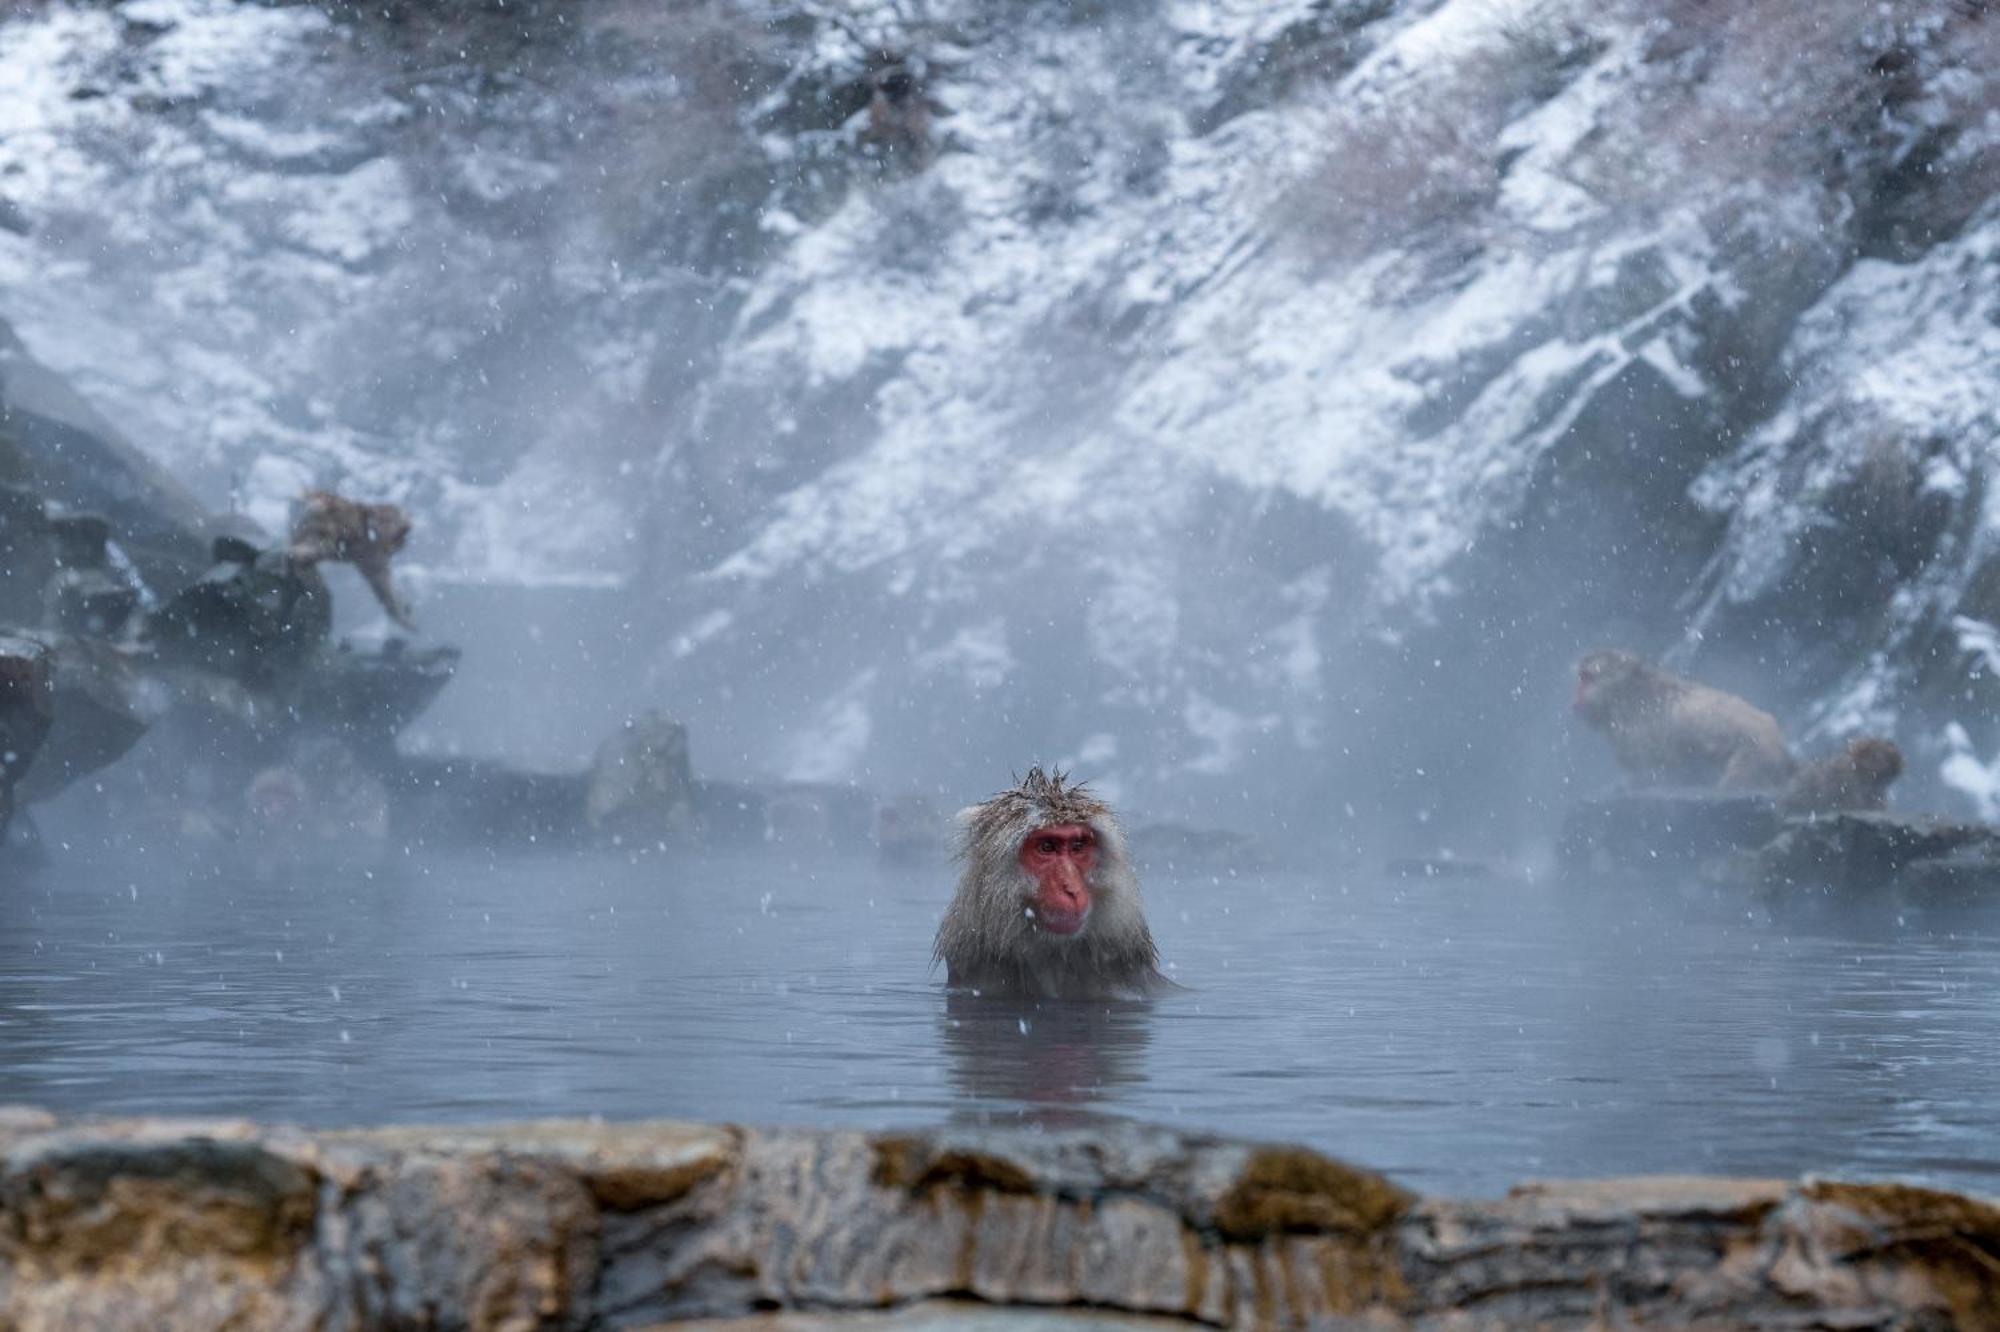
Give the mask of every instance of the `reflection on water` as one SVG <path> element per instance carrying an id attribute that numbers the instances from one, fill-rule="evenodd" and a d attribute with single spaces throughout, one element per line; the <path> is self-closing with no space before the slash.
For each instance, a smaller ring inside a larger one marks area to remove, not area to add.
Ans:
<path id="1" fill-rule="evenodd" d="M 270 878 L 176 872 L 154 863 L 82 865 L 57 861 L 0 889 L 0 1098 L 92 1112 L 227 1113 L 318 1123 L 589 1114 L 883 1125 L 970 1121 L 1069 1124 L 1111 1114 L 1314 1144 L 1435 1192 L 1493 1192 L 1524 1176 L 1673 1171 L 1899 1174 L 1991 1192 L 2000 1166 L 2000 1063 L 1990 1056 L 2000 1001 L 2000 915 L 1771 915 L 1721 893 L 1644 891 L 1636 885 L 1384 880 L 1304 873 L 1149 881 L 1154 930 L 1185 992 L 1152 1004 L 1018 1009 L 946 996 L 928 969 L 930 936 L 951 884 L 949 872 L 777 858 L 658 862 L 459 859 Z"/>
<path id="2" fill-rule="evenodd" d="M 941 1021 L 942 1043 L 965 1118 L 1003 1120 L 1025 1113 L 1050 1126 L 1071 1126 L 1088 1122 L 1090 1109 L 1145 1081 L 1145 1057 L 1156 1005 L 1132 1001 L 1101 1003 L 1021 1003 L 956 993 L 946 995 Z"/>

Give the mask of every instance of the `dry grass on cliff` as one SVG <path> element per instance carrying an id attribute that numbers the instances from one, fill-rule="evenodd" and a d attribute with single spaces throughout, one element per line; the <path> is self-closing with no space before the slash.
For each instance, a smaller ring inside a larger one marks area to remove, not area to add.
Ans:
<path id="1" fill-rule="evenodd" d="M 1499 187 L 1500 173 L 1490 131 L 1478 118 L 1448 103 L 1430 104 L 1405 114 L 1350 114 L 1333 116 L 1328 126 L 1328 147 L 1323 157 L 1286 194 L 1281 210 L 1318 257 L 1335 262 L 1359 259 L 1389 240 L 1416 241 L 1439 238 L 1470 221 L 1492 201 Z"/>
<path id="2" fill-rule="evenodd" d="M 1562 7 L 1536 0 L 1489 0 L 1482 36 L 1377 99 L 1325 108 L 1326 148 L 1320 159 L 1287 191 L 1281 210 L 1319 256 L 1334 261 L 1354 259 L 1390 242 L 1421 247 L 1463 241 L 1497 198 L 1504 172 L 1499 137 L 1509 123 L 1560 94 L 1603 48 L 1599 37 Z"/>

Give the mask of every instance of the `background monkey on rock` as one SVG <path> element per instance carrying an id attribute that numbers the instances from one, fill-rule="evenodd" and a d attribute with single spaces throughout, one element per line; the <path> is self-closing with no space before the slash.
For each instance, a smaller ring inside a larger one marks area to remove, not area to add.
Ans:
<path id="1" fill-rule="evenodd" d="M 1601 650 L 1586 655 L 1578 664 L 1574 709 L 1584 721 L 1605 735 L 1621 768 L 1638 784 L 1748 790 L 1776 789 L 1788 783 L 1796 766 L 1776 719 L 1740 697 L 1660 669 L 1627 651 Z"/>
<path id="2" fill-rule="evenodd" d="M 1112 811 L 1083 785 L 1035 767 L 1018 784 L 959 814 L 960 881 L 936 937 L 935 957 L 946 965 L 948 984 L 989 994 L 1056 999 L 1136 998 L 1175 987 L 1157 970 L 1158 952 L 1143 914 L 1138 882 Z"/>
<path id="3" fill-rule="evenodd" d="M 327 490 L 310 490 L 303 497 L 302 511 L 291 532 L 288 551 L 291 558 L 308 567 L 327 561 L 351 563 L 363 577 L 380 604 L 396 624 L 411 631 L 416 627 L 408 608 L 395 586 L 389 562 L 405 546 L 413 525 L 403 508 L 392 503 L 361 503 Z"/>

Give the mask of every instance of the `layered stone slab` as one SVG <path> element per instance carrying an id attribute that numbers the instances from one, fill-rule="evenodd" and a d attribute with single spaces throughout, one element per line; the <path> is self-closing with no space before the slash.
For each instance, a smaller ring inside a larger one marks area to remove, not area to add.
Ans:
<path id="1" fill-rule="evenodd" d="M 1898 1184 L 1651 1178 L 1523 1185 L 1499 1200 L 1418 1199 L 1379 1176 L 1310 1151 L 1128 1125 L 1073 1132 L 958 1130 L 882 1133 L 584 1121 L 314 1133 L 228 1121 L 65 1121 L 20 1109 L 0 1113 L 0 1328 L 43 1329 L 637 1329 L 679 1325 L 768 1329 L 1068 1328 L 1609 1326 L 2000 1326 L 2000 1210 L 1985 1200 Z"/>

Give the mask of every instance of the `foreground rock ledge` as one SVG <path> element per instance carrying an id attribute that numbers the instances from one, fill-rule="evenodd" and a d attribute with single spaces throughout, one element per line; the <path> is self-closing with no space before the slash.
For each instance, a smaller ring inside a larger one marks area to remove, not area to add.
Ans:
<path id="1" fill-rule="evenodd" d="M 1380 1177 L 1307 1151 L 1127 1126 L 1073 1133 L 949 1129 L 917 1133 L 776 1131 L 676 1123 L 547 1122 L 478 1128 L 408 1128 L 314 1133 L 226 1121 L 61 1121 L 32 1110 L 0 1110 L 0 1329 L 643 1328 L 695 1319 L 710 1327 L 865 1328 L 1461 1327 L 1532 1322 L 1545 1326 L 2000 1327 L 2000 1209 L 1982 1200 L 1900 1185 L 1653 1178 L 1527 1185 L 1495 1201 L 1417 1200 Z"/>

